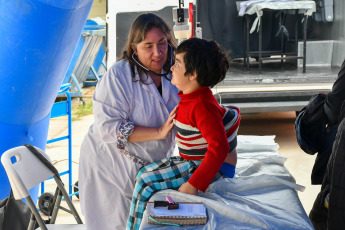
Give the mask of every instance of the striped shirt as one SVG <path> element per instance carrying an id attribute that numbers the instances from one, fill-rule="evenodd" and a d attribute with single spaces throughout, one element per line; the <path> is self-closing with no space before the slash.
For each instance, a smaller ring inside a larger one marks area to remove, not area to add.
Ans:
<path id="1" fill-rule="evenodd" d="M 179 149 L 180 154 L 185 158 L 204 157 L 207 151 L 208 144 L 206 140 L 202 135 L 199 129 L 175 120 L 174 125 L 175 123 L 175 128 L 178 132 L 175 138 Z M 240 118 L 239 113 L 239 109 L 236 107 L 224 107 L 226 111 L 223 117 L 223 123 L 229 144 L 230 149 L 229 152 L 235 149 L 237 144 L 237 133 L 238 131 Z"/>
<path id="2" fill-rule="evenodd" d="M 175 128 L 178 133 L 175 139 L 179 149 L 180 154 L 184 159 L 191 160 L 197 160 L 204 159 L 200 166 L 190 178 L 189 182 L 200 191 L 205 191 L 220 168 L 229 152 L 236 148 L 236 137 L 240 121 L 240 116 L 239 109 L 235 107 L 223 107 L 218 104 L 211 91 L 208 87 L 202 87 L 197 90 L 189 94 L 184 94 L 181 92 L 178 94 L 181 98 L 176 117 L 174 120 Z"/>

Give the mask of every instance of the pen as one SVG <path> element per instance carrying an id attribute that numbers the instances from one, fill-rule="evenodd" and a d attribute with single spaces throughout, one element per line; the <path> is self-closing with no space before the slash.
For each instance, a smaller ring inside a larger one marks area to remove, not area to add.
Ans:
<path id="1" fill-rule="evenodd" d="M 168 209 L 169 210 L 174 209 L 178 209 L 179 208 L 179 204 L 173 201 L 171 197 L 170 196 L 166 196 L 166 200 L 169 202 Z"/>

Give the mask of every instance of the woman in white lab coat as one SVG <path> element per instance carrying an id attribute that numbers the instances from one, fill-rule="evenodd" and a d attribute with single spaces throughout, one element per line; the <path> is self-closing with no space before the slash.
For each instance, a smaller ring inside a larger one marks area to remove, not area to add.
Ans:
<path id="1" fill-rule="evenodd" d="M 79 170 L 79 187 L 81 207 L 85 220 L 88 229 L 107 230 L 124 229 L 128 217 L 136 175 L 138 171 L 143 165 L 171 156 L 175 144 L 174 140 L 175 132 L 171 130 L 173 126 L 172 120 L 176 111 L 175 107 L 180 100 L 177 96 L 178 90 L 170 82 L 171 75 L 169 71 L 173 58 L 173 52 L 176 45 L 170 28 L 162 19 L 153 14 L 141 14 L 133 23 L 130 30 L 127 43 L 123 50 L 121 60 L 114 64 L 101 79 L 98 83 L 93 98 L 94 122 L 84 140 L 81 147 Z"/>

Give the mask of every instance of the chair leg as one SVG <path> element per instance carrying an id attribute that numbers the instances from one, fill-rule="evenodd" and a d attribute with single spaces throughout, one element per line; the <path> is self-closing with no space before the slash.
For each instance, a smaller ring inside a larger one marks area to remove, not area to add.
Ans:
<path id="1" fill-rule="evenodd" d="M 25 198 L 29 206 L 29 207 L 34 215 L 36 220 L 38 223 L 39 227 L 43 230 L 48 230 L 44 222 L 37 209 L 30 196 L 29 196 Z"/>
<path id="2" fill-rule="evenodd" d="M 31 216 L 29 224 L 27 230 L 34 230 L 35 229 L 36 221 L 35 217 L 33 213 L 31 213 Z"/>
<path id="3" fill-rule="evenodd" d="M 61 203 L 62 198 L 62 194 L 60 190 L 60 189 L 57 188 L 54 197 L 55 195 L 56 199 L 54 203 L 52 215 L 50 222 L 50 224 L 55 224 L 55 223 L 58 213 Z"/>
<path id="4" fill-rule="evenodd" d="M 71 200 L 61 181 L 62 180 L 60 180 L 54 176 L 54 178 L 56 182 L 58 187 L 61 191 L 69 207 L 71 212 L 75 219 L 78 224 L 83 224 L 83 223 L 80 217 Z"/>

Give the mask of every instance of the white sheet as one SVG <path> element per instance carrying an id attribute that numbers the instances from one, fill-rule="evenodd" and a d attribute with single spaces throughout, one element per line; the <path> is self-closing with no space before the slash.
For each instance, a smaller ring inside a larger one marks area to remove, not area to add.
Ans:
<path id="1" fill-rule="evenodd" d="M 312 225 L 308 218 L 300 201 L 296 190 L 303 190 L 304 187 L 296 184 L 294 179 L 284 165 L 286 158 L 278 152 L 279 145 L 274 142 L 274 136 L 240 136 L 238 138 L 238 164 L 236 170 L 236 176 L 232 179 L 222 179 L 210 185 L 205 194 L 199 192 L 198 196 L 183 194 L 173 190 L 167 190 L 161 191 L 152 196 L 150 201 L 165 199 L 165 196 L 170 195 L 175 201 L 186 201 L 203 202 L 207 208 L 208 221 L 206 225 L 198 226 L 187 226 L 179 227 L 160 225 L 151 225 L 147 223 L 147 216 L 145 211 L 141 229 L 237 229 L 313 229 Z"/>
<path id="2" fill-rule="evenodd" d="M 255 29 L 259 30 L 259 28 L 264 9 L 277 10 L 298 10 L 298 13 L 310 16 L 316 11 L 316 5 L 314 1 L 310 0 L 305 1 L 301 0 L 281 1 L 283 0 L 255 0 L 251 1 L 236 1 L 238 12 L 239 10 L 239 16 L 243 16 L 246 14 L 250 15 L 256 13 L 257 17 L 254 21 L 250 31 L 250 33 L 253 33 Z"/>

